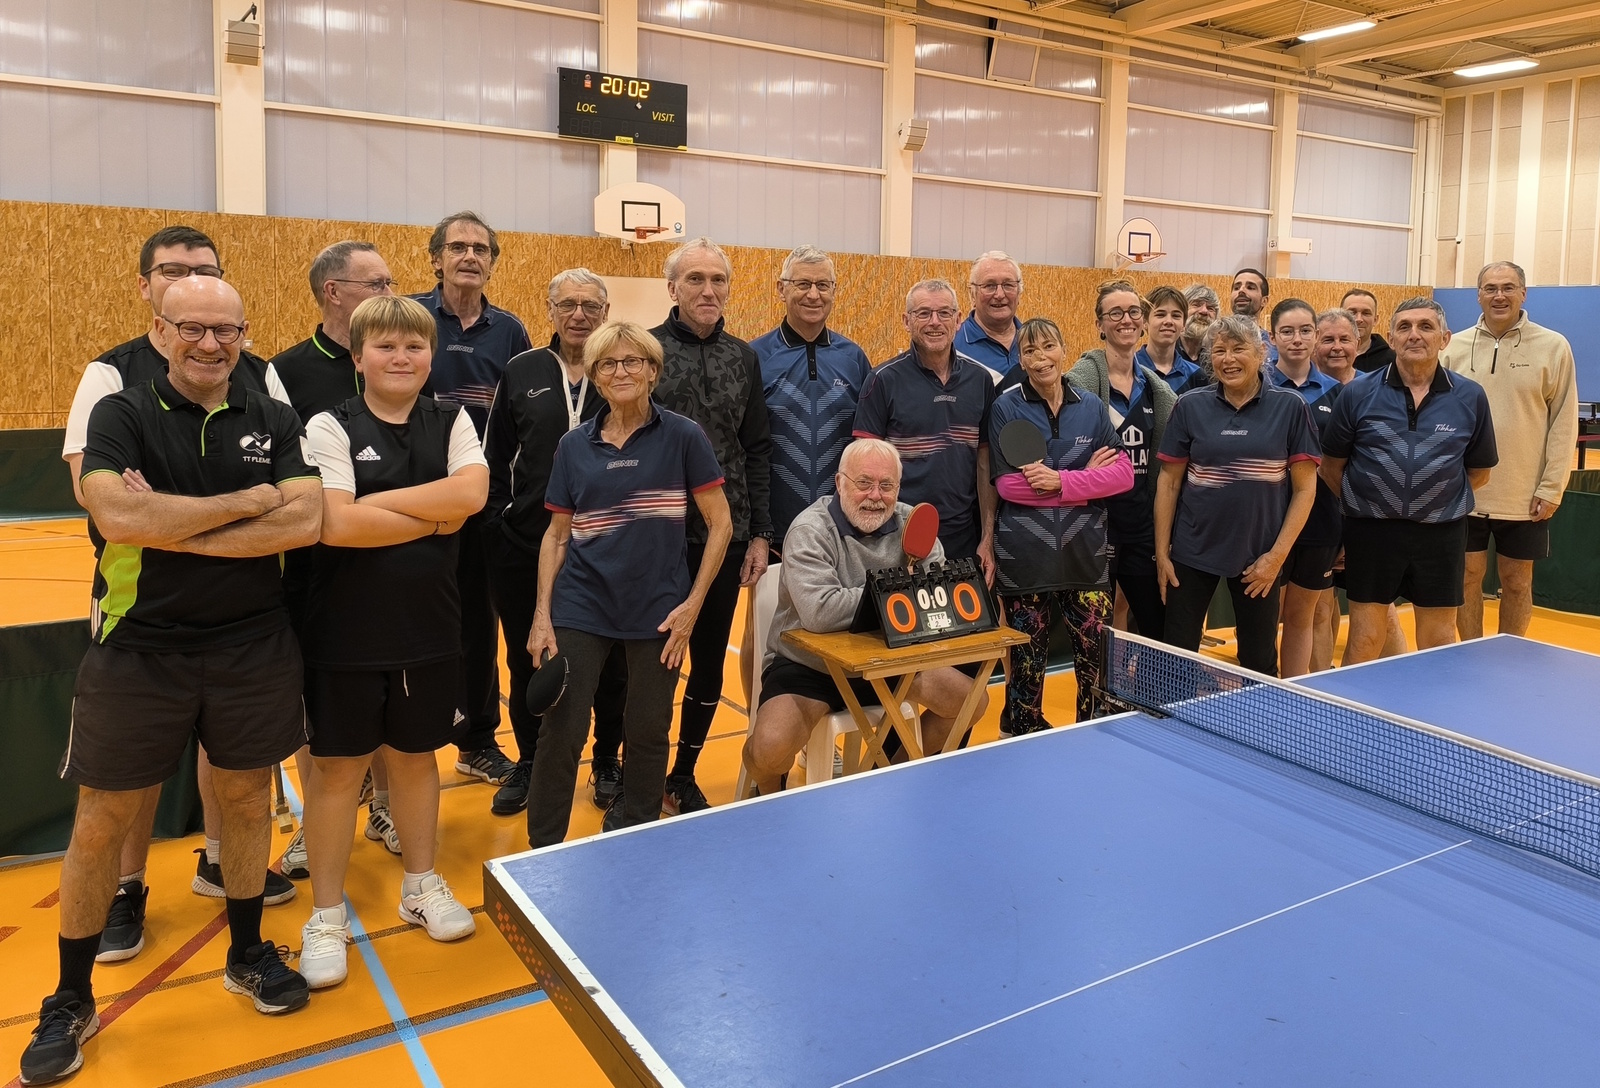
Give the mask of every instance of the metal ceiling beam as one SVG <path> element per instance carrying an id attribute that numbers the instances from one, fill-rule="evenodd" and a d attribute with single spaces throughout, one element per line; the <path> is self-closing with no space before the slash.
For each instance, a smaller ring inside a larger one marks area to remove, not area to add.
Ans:
<path id="1" fill-rule="evenodd" d="M 1192 24 L 1202 23 L 1243 11 L 1266 6 L 1271 0 L 1176 0 L 1135 0 L 1137 1 L 1116 11 L 1116 18 L 1123 22 L 1129 33 L 1141 35 L 1154 33 Z"/>
<path id="2" fill-rule="evenodd" d="M 1500 0 L 1475 0 L 1467 4 L 1452 4 L 1445 8 L 1420 11 L 1382 21 L 1377 28 L 1344 38 L 1306 44 L 1288 50 L 1307 70 L 1436 48 L 1504 33 L 1512 33 L 1600 17 L 1600 2 L 1565 0 L 1519 0 L 1513 4 Z"/>

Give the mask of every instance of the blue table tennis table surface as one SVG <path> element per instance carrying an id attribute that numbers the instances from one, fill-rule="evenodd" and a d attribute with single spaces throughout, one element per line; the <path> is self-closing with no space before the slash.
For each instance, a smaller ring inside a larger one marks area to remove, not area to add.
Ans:
<path id="1" fill-rule="evenodd" d="M 1171 721 L 1133 714 L 1033 735 L 492 862 L 486 880 L 501 887 L 571 985 L 551 998 L 601 1022 L 642 1083 L 714 1086 L 1374 1085 L 1594 1085 L 1600 1071 L 1600 881 Z M 1600 770 L 1600 745 L 1586 699 L 1600 677 L 1600 658 L 1500 637 L 1320 676 L 1316 687 L 1515 749 L 1526 740 L 1539 758 Z M 1561 709 L 1529 712 L 1526 700 L 1540 694 Z"/>

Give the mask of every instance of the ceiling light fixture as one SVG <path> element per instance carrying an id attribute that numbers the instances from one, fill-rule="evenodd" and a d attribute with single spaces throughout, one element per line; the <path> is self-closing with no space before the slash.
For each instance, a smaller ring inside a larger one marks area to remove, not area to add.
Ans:
<path id="1" fill-rule="evenodd" d="M 1526 70 L 1538 67 L 1538 61 L 1524 58 L 1515 59 L 1456 69 L 1453 74 L 1467 78 L 1478 78 Z"/>
<path id="2" fill-rule="evenodd" d="M 1311 42 L 1344 35 L 1373 28 L 1377 23 L 1371 20 L 1362 20 L 1325 29 L 1314 31 L 1299 35 L 1298 40 L 1302 42 Z"/>

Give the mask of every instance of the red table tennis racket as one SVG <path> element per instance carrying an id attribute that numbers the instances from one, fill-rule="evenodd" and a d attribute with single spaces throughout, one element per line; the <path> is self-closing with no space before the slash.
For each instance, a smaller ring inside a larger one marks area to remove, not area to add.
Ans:
<path id="1" fill-rule="evenodd" d="M 902 548 L 913 566 L 916 562 L 927 558 L 937 541 L 939 526 L 939 514 L 935 507 L 927 503 L 920 503 L 913 508 L 907 518 L 902 533 Z"/>

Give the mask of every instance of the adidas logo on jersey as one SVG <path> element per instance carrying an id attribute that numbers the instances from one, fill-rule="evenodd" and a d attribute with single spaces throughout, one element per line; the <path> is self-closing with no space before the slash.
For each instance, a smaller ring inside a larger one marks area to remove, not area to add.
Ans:
<path id="1" fill-rule="evenodd" d="M 377 461 L 381 460 L 380 455 L 369 445 L 355 455 L 355 461 Z"/>

